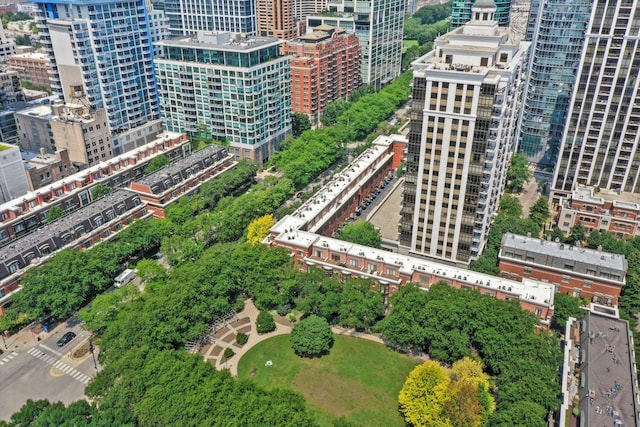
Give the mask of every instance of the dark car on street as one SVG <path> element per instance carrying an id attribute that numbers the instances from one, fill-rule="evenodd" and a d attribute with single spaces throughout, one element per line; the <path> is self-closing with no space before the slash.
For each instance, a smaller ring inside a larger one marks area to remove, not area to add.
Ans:
<path id="1" fill-rule="evenodd" d="M 70 331 L 70 332 L 65 333 L 57 342 L 57 347 L 61 347 L 65 345 L 77 336 L 76 335 L 75 333 Z"/>

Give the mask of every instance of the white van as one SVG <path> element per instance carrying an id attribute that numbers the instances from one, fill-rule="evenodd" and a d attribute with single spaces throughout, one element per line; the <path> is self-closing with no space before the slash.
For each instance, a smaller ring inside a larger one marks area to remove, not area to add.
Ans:
<path id="1" fill-rule="evenodd" d="M 136 271 L 132 269 L 125 269 L 122 273 L 115 278 L 114 285 L 117 289 L 118 288 L 125 285 L 129 283 L 134 279 L 136 275 Z"/>

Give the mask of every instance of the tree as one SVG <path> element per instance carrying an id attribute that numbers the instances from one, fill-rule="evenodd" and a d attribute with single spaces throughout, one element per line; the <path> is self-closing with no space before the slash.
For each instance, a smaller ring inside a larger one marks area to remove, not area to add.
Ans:
<path id="1" fill-rule="evenodd" d="M 98 295 L 90 305 L 81 309 L 78 313 L 78 316 L 86 328 L 92 331 L 97 332 L 104 330 L 116 317 L 126 304 L 134 299 L 139 297 L 140 293 L 136 286 L 125 286 L 116 289 L 112 292 Z"/>
<path id="2" fill-rule="evenodd" d="M 145 259 L 138 262 L 136 266 L 137 275 L 143 283 L 149 283 L 155 281 L 160 281 L 164 280 L 167 276 L 167 270 L 161 265 L 157 261 L 150 259 Z"/>
<path id="3" fill-rule="evenodd" d="M 371 329 L 384 315 L 383 299 L 380 292 L 372 289 L 372 282 L 368 280 L 351 278 L 343 285 L 340 299 L 339 312 L 337 323 L 343 326 L 350 327 L 360 330 Z"/>
<path id="4" fill-rule="evenodd" d="M 266 333 L 270 332 L 276 329 L 276 325 L 273 317 L 268 311 L 264 310 L 258 314 L 256 321 L 256 329 L 259 334 Z"/>
<path id="5" fill-rule="evenodd" d="M 112 190 L 111 188 L 103 184 L 97 184 L 91 191 L 91 197 L 93 201 L 95 201 L 103 197 L 111 192 Z"/>
<path id="6" fill-rule="evenodd" d="M 546 223 L 550 216 L 550 213 L 548 203 L 548 199 L 544 196 L 540 196 L 531 208 L 530 211 L 529 218 L 541 227 Z"/>
<path id="7" fill-rule="evenodd" d="M 512 158 L 511 163 L 507 171 L 507 180 L 506 191 L 513 193 L 519 193 L 522 189 L 524 185 L 531 175 L 531 172 L 528 167 L 528 160 L 526 154 L 522 153 L 515 153 Z"/>
<path id="8" fill-rule="evenodd" d="M 522 206 L 518 198 L 510 194 L 504 194 L 500 201 L 499 208 L 499 212 L 503 213 L 506 215 L 516 217 L 521 217 L 523 210 Z"/>
<path id="9" fill-rule="evenodd" d="M 581 308 L 581 302 L 580 298 L 573 297 L 567 294 L 558 292 L 554 295 L 554 309 L 552 327 L 557 330 L 564 332 L 566 323 L 569 317 L 582 318 L 586 312 L 586 311 Z"/>
<path id="10" fill-rule="evenodd" d="M 151 160 L 145 169 L 145 174 L 150 174 L 163 168 L 170 163 L 170 159 L 164 155 L 158 155 Z"/>
<path id="11" fill-rule="evenodd" d="M 292 132 L 294 137 L 298 137 L 304 132 L 311 129 L 311 123 L 307 114 L 294 112 L 292 115 Z"/>
<path id="12" fill-rule="evenodd" d="M 436 361 L 427 361 L 411 371 L 402 388 L 398 398 L 400 410 L 408 424 L 413 426 L 436 427 L 450 427 L 451 425 L 447 418 L 443 418 L 441 414 L 443 406 L 450 396 L 449 388 L 450 380 L 448 373 Z"/>
<path id="13" fill-rule="evenodd" d="M 587 238 L 586 234 L 586 230 L 582 222 L 578 221 L 570 230 L 570 234 L 568 238 L 569 242 L 585 241 Z"/>
<path id="14" fill-rule="evenodd" d="M 298 356 L 305 357 L 315 357 L 328 353 L 332 346 L 334 341 L 330 326 L 326 319 L 316 315 L 312 315 L 303 319 L 298 323 L 294 327 L 291 334 L 292 344 L 292 348 Z"/>
<path id="15" fill-rule="evenodd" d="M 247 240 L 249 244 L 255 245 L 260 244 L 267 236 L 271 228 L 275 223 L 273 216 L 273 214 L 267 214 L 251 222 L 248 227 L 247 232 Z"/>
<path id="16" fill-rule="evenodd" d="M 16 45 L 21 46 L 31 46 L 31 39 L 29 35 L 25 34 L 26 35 L 18 35 L 15 37 L 15 41 Z"/>
<path id="17" fill-rule="evenodd" d="M 338 99 L 329 103 L 325 108 L 322 114 L 321 121 L 324 126 L 331 126 L 337 123 L 338 117 L 344 113 L 348 108 L 348 103 L 342 99 Z"/>
<path id="18" fill-rule="evenodd" d="M 58 206 L 53 205 L 48 211 L 47 214 L 47 223 L 51 223 L 60 218 L 67 214 L 66 213 L 63 209 Z"/>
<path id="19" fill-rule="evenodd" d="M 372 223 L 364 220 L 359 220 L 352 224 L 345 225 L 336 237 L 342 240 L 375 248 L 381 248 L 381 236 L 379 232 Z"/>

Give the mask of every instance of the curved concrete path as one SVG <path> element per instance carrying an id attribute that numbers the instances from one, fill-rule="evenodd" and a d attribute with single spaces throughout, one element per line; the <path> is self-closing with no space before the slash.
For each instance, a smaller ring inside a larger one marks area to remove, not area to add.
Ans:
<path id="1" fill-rule="evenodd" d="M 238 374 L 237 370 L 238 362 L 246 352 L 258 343 L 274 336 L 286 334 L 290 333 L 292 329 L 291 325 L 284 324 L 282 320 L 276 319 L 276 329 L 270 333 L 262 334 L 258 334 L 256 330 L 256 321 L 259 311 L 255 306 L 252 300 L 246 300 L 244 309 L 237 316 L 237 320 L 228 324 L 213 335 L 215 341 L 203 347 L 200 353 L 203 354 L 205 360 L 210 362 L 218 370 L 228 369 L 232 375 L 237 376 Z M 236 343 L 236 335 L 241 332 L 248 335 L 248 342 L 241 346 Z M 235 354 L 227 361 L 224 356 L 224 349 L 231 348 Z"/>

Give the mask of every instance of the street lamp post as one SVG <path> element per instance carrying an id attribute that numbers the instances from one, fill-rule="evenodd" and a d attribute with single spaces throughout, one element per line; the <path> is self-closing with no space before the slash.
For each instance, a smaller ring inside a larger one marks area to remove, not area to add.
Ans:
<path id="1" fill-rule="evenodd" d="M 97 371 L 97 365 L 94 352 L 94 346 L 91 340 L 89 340 L 89 351 L 91 354 L 93 359 L 94 365 L 94 367 Z"/>

